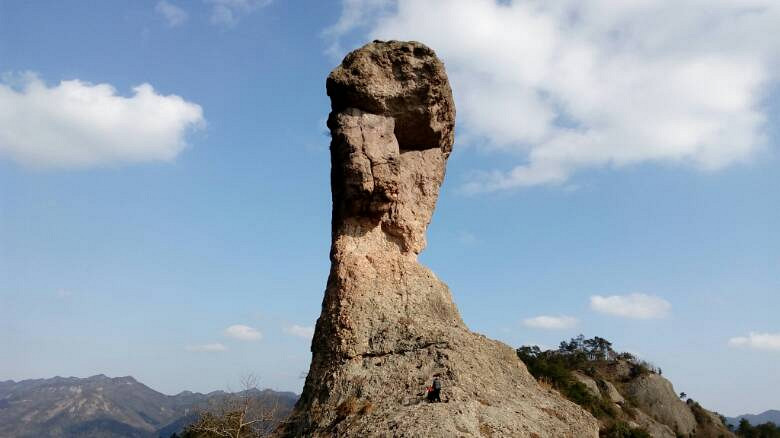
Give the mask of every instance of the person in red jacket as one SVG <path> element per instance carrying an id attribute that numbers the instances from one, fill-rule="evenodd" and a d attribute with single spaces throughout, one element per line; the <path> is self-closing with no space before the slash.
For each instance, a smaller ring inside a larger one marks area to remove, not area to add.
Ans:
<path id="1" fill-rule="evenodd" d="M 429 402 L 441 402 L 440 394 L 442 385 L 437 374 L 434 377 L 432 386 L 428 387 L 428 391 L 427 398 Z"/>

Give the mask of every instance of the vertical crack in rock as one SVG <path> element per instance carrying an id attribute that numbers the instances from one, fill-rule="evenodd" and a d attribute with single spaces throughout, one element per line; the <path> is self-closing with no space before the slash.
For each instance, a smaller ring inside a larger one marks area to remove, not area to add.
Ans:
<path id="1" fill-rule="evenodd" d="M 313 357 L 302 395 L 291 417 L 276 431 L 279 436 L 428 436 L 475 436 L 598 437 L 598 424 L 592 416 L 556 393 L 538 386 L 512 348 L 469 331 L 459 315 L 447 286 L 416 259 L 426 245 L 425 233 L 433 213 L 454 139 L 455 108 L 444 66 L 431 49 L 417 42 L 375 41 L 349 54 L 327 79 L 327 91 L 333 106 L 327 123 L 331 133 L 331 182 L 333 199 L 331 269 L 311 348 Z M 427 403 L 421 394 L 436 374 L 443 381 L 443 403 Z"/>

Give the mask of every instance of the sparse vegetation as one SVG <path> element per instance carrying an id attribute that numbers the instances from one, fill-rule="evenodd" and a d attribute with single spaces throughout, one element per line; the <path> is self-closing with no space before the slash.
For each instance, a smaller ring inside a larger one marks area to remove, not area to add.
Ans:
<path id="1" fill-rule="evenodd" d="M 635 378 L 643 374 L 658 373 L 658 369 L 648 362 L 643 361 L 628 353 L 617 353 L 612 347 L 612 343 L 598 336 L 588 339 L 580 335 L 567 341 L 561 342 L 558 349 L 543 351 L 537 346 L 523 346 L 517 349 L 518 356 L 526 365 L 530 373 L 544 385 L 548 385 L 562 393 L 565 397 L 586 409 L 599 419 L 602 426 L 601 435 L 607 437 L 650 437 L 648 433 L 640 428 L 631 428 L 626 421 L 634 417 L 635 410 L 629 398 L 620 410 L 611 400 L 593 392 L 575 377 L 574 373 L 578 372 L 593 378 L 597 383 L 602 381 L 602 374 L 606 364 L 624 361 L 630 365 L 629 378 Z"/>
<path id="2" fill-rule="evenodd" d="M 533 376 L 539 380 L 546 382 L 569 399 L 585 408 L 598 418 L 613 418 L 616 414 L 615 409 L 611 403 L 591 393 L 585 385 L 574 378 L 571 371 L 578 370 L 583 371 L 590 375 L 596 372 L 587 365 L 594 360 L 605 360 L 609 357 L 615 357 L 615 353 L 611 348 L 611 343 L 602 338 L 586 339 L 581 335 L 568 342 L 562 342 L 558 350 L 543 351 L 537 346 L 524 346 L 517 349 L 517 354 L 526 365 Z"/>
<path id="3" fill-rule="evenodd" d="M 258 396 L 257 381 L 254 376 L 249 376 L 242 379 L 243 391 L 233 394 L 227 394 L 221 403 L 199 412 L 197 420 L 185 428 L 180 438 L 259 438 L 269 436 L 278 422 L 278 412 L 277 405 L 267 400 L 261 400 Z"/>
<path id="4" fill-rule="evenodd" d="M 645 430 L 636 428 L 632 428 L 625 422 L 621 421 L 617 421 L 610 426 L 600 431 L 600 438 L 651 438 L 651 435 Z"/>
<path id="5" fill-rule="evenodd" d="M 738 427 L 735 431 L 737 436 L 747 438 L 780 438 L 780 426 L 778 426 L 774 423 L 770 422 L 754 426 L 750 424 L 745 418 L 741 419 Z"/>

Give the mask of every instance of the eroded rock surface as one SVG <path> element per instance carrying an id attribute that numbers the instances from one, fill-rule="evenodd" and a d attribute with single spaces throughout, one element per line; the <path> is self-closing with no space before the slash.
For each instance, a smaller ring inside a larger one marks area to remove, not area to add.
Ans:
<path id="1" fill-rule="evenodd" d="M 593 396 L 600 397 L 600 392 L 599 387 L 596 381 L 592 378 L 582 373 L 576 371 L 571 374 L 575 379 L 581 383 L 589 390 Z"/>
<path id="2" fill-rule="evenodd" d="M 425 232 L 433 213 L 453 141 L 455 110 L 444 66 L 430 49 L 418 42 L 376 41 L 350 53 L 328 78 L 327 89 L 333 105 L 330 115 L 333 207 L 331 269 L 312 345 L 313 359 L 303 392 L 291 418 L 277 432 L 283 436 L 427 436 L 598 437 L 598 424 L 591 415 L 553 391 L 540 387 L 510 347 L 469 331 L 460 317 L 447 286 L 416 259 L 426 245 Z M 436 374 L 443 381 L 442 403 L 426 403 L 422 394 Z"/>
<path id="3" fill-rule="evenodd" d="M 625 399 L 611 382 L 607 381 L 602 381 L 601 383 L 603 386 L 605 395 L 609 400 L 618 405 L 622 405 L 625 404 Z"/>
<path id="4" fill-rule="evenodd" d="M 696 429 L 697 422 L 693 414 L 687 405 L 681 401 L 670 382 L 658 374 L 647 374 L 630 381 L 627 385 L 628 396 L 635 400 L 639 408 L 647 413 L 651 413 L 658 422 L 669 426 L 672 431 L 679 435 L 687 436 L 693 433 Z"/>

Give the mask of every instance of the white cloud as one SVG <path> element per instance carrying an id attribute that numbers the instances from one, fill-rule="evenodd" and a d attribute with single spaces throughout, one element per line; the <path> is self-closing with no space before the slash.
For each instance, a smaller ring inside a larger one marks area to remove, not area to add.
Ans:
<path id="1" fill-rule="evenodd" d="M 182 25 L 188 18 L 188 13 L 183 9 L 165 0 L 160 0 L 155 7 L 155 11 L 162 16 L 170 27 L 176 27 Z"/>
<path id="2" fill-rule="evenodd" d="M 145 83 L 134 88 L 132 97 L 120 96 L 110 84 L 92 84 L 76 80 L 61 81 L 58 85 L 50 87 L 32 73 L 16 77 L 7 77 L 0 84 L 0 153 L 23 164 L 35 167 L 80 168 L 107 164 L 173 160 L 186 146 L 185 133 L 204 124 L 201 107 L 178 96 L 157 94 L 151 85 Z"/>
<path id="3" fill-rule="evenodd" d="M 312 339 L 314 332 L 314 328 L 309 326 L 292 325 L 292 326 L 284 328 L 284 332 L 288 334 L 306 339 Z"/>
<path id="4" fill-rule="evenodd" d="M 541 184 L 564 184 L 577 170 L 648 163 L 681 165 L 705 171 L 714 171 L 755 157 L 765 145 L 766 112 L 761 103 L 770 84 L 777 82 L 780 69 L 780 39 L 765 37 L 774 33 L 780 18 L 780 2 L 773 0 L 696 0 L 681 2 L 669 0 L 595 1 L 563 0 L 452 0 L 422 1 L 343 0 L 341 17 L 326 33 L 336 48 L 345 36 L 357 32 L 364 39 L 414 39 L 432 46 L 446 63 L 458 107 L 459 141 L 501 152 L 515 161 L 513 168 L 481 172 L 465 188 L 471 191 L 486 191 Z"/>
<path id="5" fill-rule="evenodd" d="M 241 17 L 254 11 L 271 3 L 271 0 L 206 0 L 206 2 L 212 4 L 212 10 L 210 18 L 211 23 L 228 27 L 236 26 Z"/>
<path id="6" fill-rule="evenodd" d="M 190 346 L 185 347 L 186 351 L 197 352 L 219 352 L 229 350 L 226 346 L 220 343 L 209 343 L 211 344 L 206 344 Z"/>
<path id="7" fill-rule="evenodd" d="M 750 332 L 747 337 L 734 337 L 729 340 L 728 345 L 735 347 L 746 347 L 761 350 L 771 350 L 780 351 L 780 333 L 766 333 Z"/>
<path id="8" fill-rule="evenodd" d="M 528 327 L 542 329 L 558 330 L 571 328 L 577 325 L 578 321 L 576 318 L 567 316 L 550 316 L 543 315 L 530 318 L 524 319 L 523 324 Z"/>
<path id="9" fill-rule="evenodd" d="M 462 231 L 458 234 L 457 238 L 459 242 L 465 245 L 472 245 L 480 243 L 480 239 L 474 234 L 470 232 L 466 231 Z"/>
<path id="10" fill-rule="evenodd" d="M 72 297 L 72 292 L 66 289 L 58 289 L 55 293 L 58 298 L 62 299 L 66 299 Z"/>
<path id="11" fill-rule="evenodd" d="M 256 341 L 262 339 L 262 333 L 255 328 L 245 325 L 239 325 L 233 325 L 225 329 L 224 334 L 227 336 L 237 339 L 247 341 Z"/>
<path id="12" fill-rule="evenodd" d="M 640 293 L 634 293 L 626 295 L 619 295 L 605 296 L 595 295 L 590 297 L 590 306 L 592 310 L 603 313 L 627 318 L 642 319 L 647 319 L 662 318 L 666 316 L 671 308 L 671 304 L 667 301 L 659 297 Z"/>

